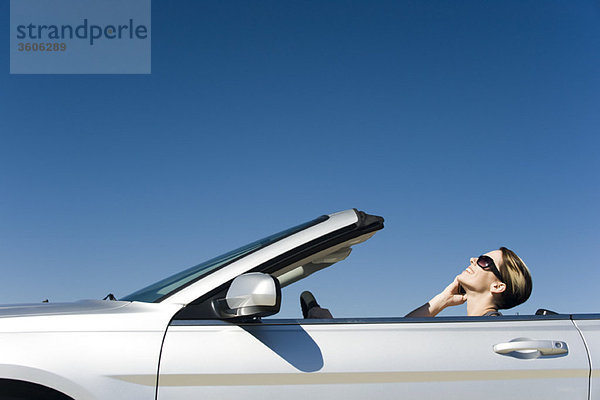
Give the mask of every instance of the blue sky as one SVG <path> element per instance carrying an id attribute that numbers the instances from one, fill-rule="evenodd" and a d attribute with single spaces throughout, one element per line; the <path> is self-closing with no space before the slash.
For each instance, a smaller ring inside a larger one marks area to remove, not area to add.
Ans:
<path id="1" fill-rule="evenodd" d="M 418 1 L 378 2 L 356 1 L 170 2 L 152 1 L 152 75 L 9 75 L 9 50 L 1 52 L 0 99 L 0 269 L 3 275 L 0 303 L 63 301 L 102 297 L 111 291 L 118 297 L 233 248 L 317 216 L 353 207 L 386 217 L 386 228 L 354 251 L 350 258 L 289 288 L 282 307 L 282 316 L 300 316 L 297 294 L 308 288 L 337 316 L 401 316 L 428 300 L 465 268 L 469 258 L 504 245 L 515 250 L 529 265 L 535 282 L 531 300 L 510 312 L 531 313 L 541 307 L 564 312 L 599 312 L 596 287 L 600 272 L 594 260 L 599 250 L 600 3 L 593 1 Z M 9 40 L 9 2 L 2 2 L 0 32 Z M 443 315 L 463 315 L 464 307 L 446 310 Z"/>

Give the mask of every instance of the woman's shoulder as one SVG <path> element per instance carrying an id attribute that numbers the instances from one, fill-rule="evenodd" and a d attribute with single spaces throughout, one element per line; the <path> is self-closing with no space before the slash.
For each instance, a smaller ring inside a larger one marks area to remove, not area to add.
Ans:
<path id="1" fill-rule="evenodd" d="M 501 315 L 503 314 L 498 311 L 490 311 L 486 312 L 483 316 L 503 316 Z"/>

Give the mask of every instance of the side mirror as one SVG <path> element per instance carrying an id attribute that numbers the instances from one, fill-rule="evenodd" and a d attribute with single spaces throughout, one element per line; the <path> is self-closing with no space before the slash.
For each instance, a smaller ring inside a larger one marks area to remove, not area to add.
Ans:
<path id="1" fill-rule="evenodd" d="M 224 299 L 213 300 L 212 305 L 213 309 L 218 316 L 223 319 L 244 318 L 263 317 L 275 314 L 280 311 L 281 299 L 281 288 L 278 280 L 269 274 L 254 272 L 240 275 L 233 280 Z"/>

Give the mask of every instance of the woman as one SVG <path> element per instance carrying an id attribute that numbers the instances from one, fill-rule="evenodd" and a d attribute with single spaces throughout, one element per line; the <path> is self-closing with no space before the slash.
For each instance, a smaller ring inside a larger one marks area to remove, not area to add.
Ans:
<path id="1" fill-rule="evenodd" d="M 472 316 L 492 316 L 501 315 L 498 309 L 508 309 L 516 306 L 524 302 L 529 298 L 532 288 L 532 282 L 530 273 L 524 262 L 512 251 L 502 246 L 500 249 L 489 252 L 477 258 L 471 258 L 469 266 L 449 285 L 440 293 L 434 297 L 427 303 L 408 314 L 406 317 L 432 317 L 436 315 L 447 307 L 459 305 L 467 302 L 467 315 Z"/>

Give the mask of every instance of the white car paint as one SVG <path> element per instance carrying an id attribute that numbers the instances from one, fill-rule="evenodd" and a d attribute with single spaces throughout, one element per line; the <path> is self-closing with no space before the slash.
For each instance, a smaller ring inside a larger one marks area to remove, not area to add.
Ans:
<path id="1" fill-rule="evenodd" d="M 57 305 L 45 304 L 25 307 L 27 312 L 20 316 L 14 316 L 16 309 L 2 308 L 2 314 L 7 313 L 13 315 L 0 317 L 0 377 L 36 383 L 62 392 L 77 400 L 154 398 L 155 389 L 130 384 L 114 377 L 124 374 L 139 374 L 156 375 L 160 350 L 165 330 L 171 318 L 181 307 L 176 305 L 97 301 Z"/>
<path id="2" fill-rule="evenodd" d="M 586 349 L 571 320 L 503 321 L 489 317 L 457 322 L 440 318 L 435 322 L 414 322 L 400 318 L 393 322 L 361 320 L 333 323 L 327 321 L 316 323 L 266 321 L 260 325 L 240 325 L 202 321 L 182 321 L 169 327 L 164 345 L 159 380 L 159 400 L 202 398 L 233 400 L 243 393 L 246 400 L 262 400 L 267 392 L 271 398 L 283 397 L 290 400 L 313 399 L 364 399 L 372 396 L 378 399 L 419 399 L 434 398 L 480 400 L 484 392 L 488 400 L 504 400 L 512 397 L 534 399 L 587 399 L 589 368 Z M 523 359 L 495 354 L 492 346 L 520 337 L 559 340 L 568 343 L 569 355 L 565 357 L 542 357 L 535 359 Z"/>
<path id="3" fill-rule="evenodd" d="M 590 399 L 600 399 L 600 314 L 591 315 L 573 316 L 574 322 L 580 331 L 584 340 L 589 353 L 590 369 Z"/>

